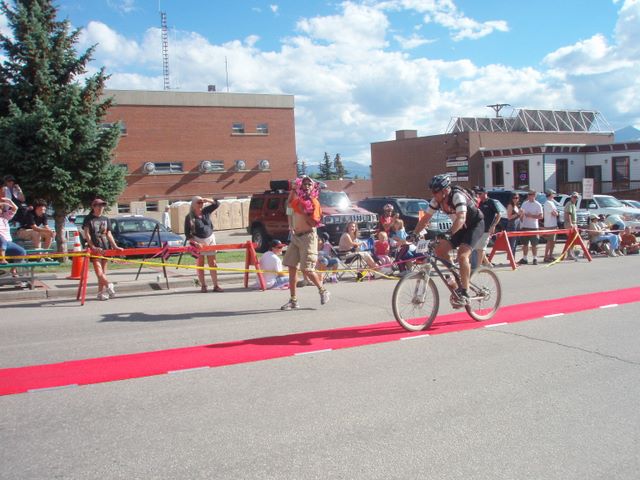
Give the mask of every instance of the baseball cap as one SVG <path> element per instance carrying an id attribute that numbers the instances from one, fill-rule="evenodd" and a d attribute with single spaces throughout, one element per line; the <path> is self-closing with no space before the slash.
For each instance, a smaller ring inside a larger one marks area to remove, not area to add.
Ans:
<path id="1" fill-rule="evenodd" d="M 92 206 L 107 205 L 107 203 L 104 199 L 96 197 L 92 202 L 91 205 Z"/>
<path id="2" fill-rule="evenodd" d="M 282 248 L 286 245 L 284 243 L 279 240 L 275 239 L 270 242 L 270 247 L 271 249 L 276 248 Z"/>
<path id="3" fill-rule="evenodd" d="M 480 186 L 476 186 L 472 189 L 477 193 L 485 193 L 486 191 L 486 189 L 484 187 Z"/>
<path id="4" fill-rule="evenodd" d="M 579 193 L 577 192 L 573 192 L 571 195 L 571 197 L 578 197 L 579 195 Z"/>
<path id="5" fill-rule="evenodd" d="M 550 195 L 554 195 L 557 193 L 552 189 L 547 189 L 545 192 L 545 193 L 547 196 Z"/>

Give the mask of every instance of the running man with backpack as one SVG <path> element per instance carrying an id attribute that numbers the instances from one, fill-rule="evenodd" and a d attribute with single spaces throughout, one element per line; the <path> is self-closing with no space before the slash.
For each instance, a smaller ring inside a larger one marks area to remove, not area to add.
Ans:
<path id="1" fill-rule="evenodd" d="M 452 248 L 457 247 L 457 255 L 462 286 L 458 286 L 457 292 L 460 297 L 465 299 L 469 298 L 467 291 L 469 283 L 471 269 L 470 264 L 470 255 L 484 233 L 484 217 L 479 208 L 472 192 L 459 186 L 453 186 L 448 175 L 442 174 L 433 177 L 428 185 L 433 197 L 425 214 L 418 222 L 415 229 L 416 233 L 421 232 L 426 226 L 431 218 L 437 210 L 441 210 L 452 218 L 453 223 L 450 232 L 450 240 L 440 240 L 436 248 L 436 255 L 441 258 L 447 258 Z"/>

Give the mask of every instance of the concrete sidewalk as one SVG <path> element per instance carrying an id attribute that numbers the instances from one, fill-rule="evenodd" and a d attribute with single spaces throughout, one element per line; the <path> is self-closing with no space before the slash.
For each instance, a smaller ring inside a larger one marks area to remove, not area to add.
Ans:
<path id="1" fill-rule="evenodd" d="M 79 280 L 68 280 L 69 271 L 54 273 L 44 273 L 36 274 L 36 284 L 33 290 L 10 286 L 0 287 L 0 302 L 40 299 L 76 299 Z M 121 293 L 166 290 L 167 284 L 162 269 L 143 267 L 138 276 L 138 267 L 108 270 L 107 274 L 110 280 L 114 283 L 116 291 Z M 197 277 L 196 269 L 166 267 L 169 289 L 192 287 L 196 289 L 195 281 Z M 223 271 L 218 272 L 218 280 L 223 285 L 235 284 L 242 285 L 244 280 L 244 273 L 239 271 Z M 94 298 L 98 291 L 97 286 L 97 279 L 92 267 L 90 267 L 86 298 Z M 244 269 L 244 263 L 223 263 L 218 268 Z M 251 273 L 249 279 L 250 286 L 257 280 L 256 273 Z M 209 272 L 205 272 L 207 284 L 211 287 L 212 283 Z"/>

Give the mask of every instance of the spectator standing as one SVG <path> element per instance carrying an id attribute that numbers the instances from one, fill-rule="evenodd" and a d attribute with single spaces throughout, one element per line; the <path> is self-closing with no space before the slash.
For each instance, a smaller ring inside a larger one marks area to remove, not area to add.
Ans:
<path id="1" fill-rule="evenodd" d="M 18 209 L 17 205 L 8 197 L 0 197 L 0 263 L 7 264 L 8 262 L 5 256 L 25 256 L 26 252 L 23 247 L 14 243 L 11 236 L 9 222 L 11 221 Z M 11 263 L 18 263 L 25 260 L 18 260 Z M 15 275 L 16 271 L 13 269 L 11 273 Z"/>
<path id="2" fill-rule="evenodd" d="M 543 206 L 543 214 L 544 218 L 543 223 L 545 229 L 558 229 L 558 220 L 559 214 L 556 203 L 553 197 L 556 192 L 551 189 L 545 191 L 546 200 Z M 552 262 L 557 259 L 553 256 L 553 252 L 556 240 L 556 234 L 545 235 L 546 242 L 545 247 L 544 262 Z"/>
<path id="3" fill-rule="evenodd" d="M 287 266 L 289 271 L 289 282 L 290 300 L 280 308 L 284 310 L 290 310 L 299 308 L 296 293 L 298 264 L 304 276 L 310 280 L 318 289 L 321 305 L 326 304 L 330 298 L 330 293 L 324 288 L 321 277 L 315 270 L 318 257 L 318 243 L 317 228 L 321 219 L 322 211 L 317 197 L 319 193 L 319 186 L 308 175 L 296 179 L 296 187 L 289 194 L 287 205 L 291 212 L 290 221 L 291 240 L 284 257 L 283 264 Z"/>
<path id="4" fill-rule="evenodd" d="M 576 191 L 571 194 L 570 200 L 565 205 L 564 211 L 565 221 L 565 228 L 577 231 L 577 203 L 579 195 Z M 577 257 L 575 255 L 573 246 L 571 246 L 567 249 L 566 260 L 570 260 L 577 261 Z M 571 238 L 571 234 L 570 236 L 567 238 Z"/>
<path id="5" fill-rule="evenodd" d="M 184 230 L 186 239 L 196 248 L 216 245 L 213 223 L 212 224 L 211 215 L 219 206 L 219 202 L 213 199 L 194 196 L 191 201 L 190 212 L 185 218 Z M 218 282 L 216 255 L 215 251 L 200 252 L 195 263 L 199 267 L 204 267 L 205 256 L 207 259 L 208 266 L 211 267 L 210 274 L 214 286 L 213 292 L 224 292 Z M 202 293 L 206 293 L 208 289 L 205 279 L 205 275 L 204 268 L 197 268 L 197 274 Z"/>
<path id="6" fill-rule="evenodd" d="M 21 240 L 31 241 L 34 249 L 39 249 L 44 248 L 45 250 L 50 248 L 55 236 L 55 231 L 50 228 L 48 224 L 48 218 L 46 214 L 47 203 L 42 199 L 36 199 L 33 204 L 33 209 L 29 210 L 24 216 L 21 226 L 16 233 Z"/>
<path id="7" fill-rule="evenodd" d="M 27 211 L 27 208 L 25 196 L 20 186 L 16 182 L 14 175 L 7 175 L 3 177 L 3 188 L 2 197 L 9 198 L 16 205 L 17 209 L 12 221 L 15 223 L 22 223 L 24 216 Z"/>
<path id="8" fill-rule="evenodd" d="M 485 250 L 488 245 L 491 236 L 495 234 L 496 227 L 502 217 L 498 209 L 495 204 L 496 200 L 489 198 L 487 193 L 484 187 L 475 187 L 474 190 L 478 197 L 478 207 L 483 214 L 484 218 L 484 233 L 479 242 L 478 243 L 478 248 L 474 251 L 478 252 L 478 258 L 476 260 L 477 265 L 484 265 L 491 266 L 491 264 L 486 257 L 486 253 Z"/>
<path id="9" fill-rule="evenodd" d="M 511 198 L 507 207 L 507 223 L 506 230 L 510 232 L 511 231 L 518 231 L 520 228 L 520 198 L 518 193 L 514 193 Z M 509 238 L 509 242 L 512 253 L 515 257 L 515 253 L 517 245 L 517 237 Z"/>
<path id="10" fill-rule="evenodd" d="M 171 230 L 171 229 L 170 206 L 167 205 L 163 213 L 162 221 L 164 226 L 169 230 Z"/>
<path id="11" fill-rule="evenodd" d="M 266 252 L 261 256 L 259 264 L 260 268 L 263 272 L 263 276 L 265 281 L 266 289 L 269 289 L 281 287 L 288 287 L 287 274 L 284 270 L 282 261 L 280 256 L 285 245 L 279 240 L 275 239 L 270 242 L 270 250 Z"/>
<path id="12" fill-rule="evenodd" d="M 100 255 L 106 250 L 111 248 L 121 251 L 124 249 L 117 245 L 113 237 L 111 224 L 109 218 L 103 215 L 107 202 L 100 198 L 95 198 L 91 204 L 91 211 L 85 218 L 82 226 L 84 238 L 93 255 Z M 92 256 L 91 261 L 93 265 L 95 273 L 98 279 L 98 291 L 97 299 L 103 301 L 114 298 L 116 294 L 113 283 L 110 282 L 106 274 L 108 260 L 101 258 L 93 258 Z"/>
<path id="13" fill-rule="evenodd" d="M 379 219 L 379 231 L 385 231 L 389 236 L 390 231 L 395 220 L 394 217 L 394 209 L 393 205 L 389 204 L 385 204 L 383 208 L 383 212 Z"/>
<path id="14" fill-rule="evenodd" d="M 543 209 L 541 204 L 535 200 L 536 190 L 528 190 L 527 199 L 522 205 L 521 212 L 521 230 L 534 232 L 539 229 L 539 220 L 543 220 Z M 537 266 L 537 247 L 539 239 L 537 235 L 533 235 L 521 237 L 523 245 L 523 257 L 518 263 L 521 265 L 529 264 L 527 258 L 528 254 L 529 244 L 531 244 L 532 258 L 532 264 Z"/>

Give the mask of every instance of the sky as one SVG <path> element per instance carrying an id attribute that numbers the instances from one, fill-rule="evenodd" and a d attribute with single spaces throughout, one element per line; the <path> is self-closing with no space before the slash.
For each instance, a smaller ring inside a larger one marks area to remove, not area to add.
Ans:
<path id="1" fill-rule="evenodd" d="M 319 163 L 327 151 L 332 157 L 339 152 L 343 160 L 370 165 L 370 143 L 394 139 L 396 129 L 414 129 L 420 136 L 445 133 L 452 118 L 459 116 L 494 116 L 486 104 L 509 103 L 502 115 L 509 116 L 514 108 L 599 110 L 614 131 L 629 125 L 640 127 L 640 0 L 351 0 L 347 1 L 295 0 L 56 0 L 60 18 L 67 18 L 74 27 L 82 29 L 78 50 L 97 44 L 89 74 L 104 66 L 110 75 L 107 88 L 163 90 L 163 76 L 159 10 L 166 11 L 169 29 L 170 85 L 178 91 L 205 91 L 210 83 L 220 92 L 295 94 L 296 141 L 298 158 L 310 165 Z M 8 33 L 6 18 L 0 16 L 0 31 Z"/>

